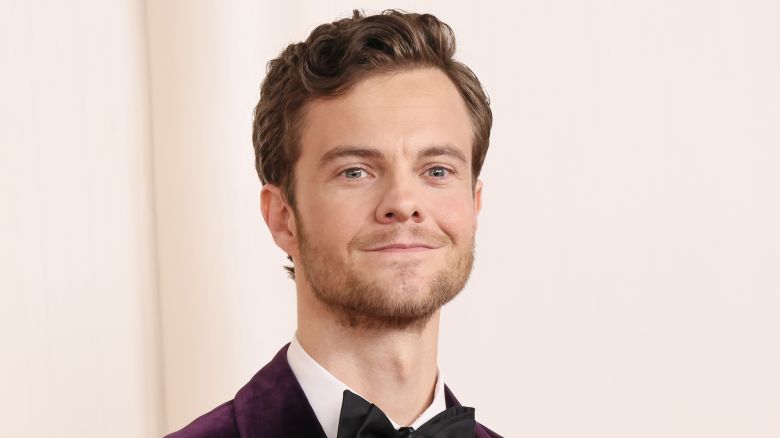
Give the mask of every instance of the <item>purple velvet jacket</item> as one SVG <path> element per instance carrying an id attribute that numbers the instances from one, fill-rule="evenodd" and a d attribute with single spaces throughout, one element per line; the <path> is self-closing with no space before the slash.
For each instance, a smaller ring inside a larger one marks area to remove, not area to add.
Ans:
<path id="1" fill-rule="evenodd" d="M 318 420 L 288 363 L 287 356 L 288 342 L 271 361 L 257 373 L 245 386 L 240 389 L 233 400 L 223 403 L 211 411 L 199 417 L 182 429 L 166 436 L 166 438 L 313 438 L 327 438 Z M 501 438 L 498 434 L 477 423 L 475 431 L 475 438 Z M 445 396 L 447 408 L 461 405 L 445 384 Z"/>

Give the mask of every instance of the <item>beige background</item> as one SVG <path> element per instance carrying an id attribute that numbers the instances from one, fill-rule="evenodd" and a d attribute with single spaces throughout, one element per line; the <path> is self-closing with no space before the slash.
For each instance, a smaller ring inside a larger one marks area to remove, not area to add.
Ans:
<path id="1" fill-rule="evenodd" d="M 475 269 L 465 292 L 444 310 L 439 362 L 449 384 L 464 404 L 476 406 L 478 419 L 508 437 L 776 437 L 780 435 L 780 107 L 780 3 L 773 1 L 615 1 L 425 2 L 347 1 L 315 2 L 81 0 L 72 2 L 1 0 L 0 5 L 0 333 L 0 420 L 4 435 L 32 437 L 153 437 L 178 428 L 230 397 L 292 336 L 295 324 L 293 286 L 280 267 L 284 260 L 262 224 L 250 137 L 251 116 L 266 63 L 288 43 L 303 39 L 316 24 L 347 15 L 354 6 L 375 12 L 388 6 L 435 13 L 453 27 L 459 40 L 459 57 L 476 71 L 491 96 L 496 123 L 483 175 L 485 186 Z"/>

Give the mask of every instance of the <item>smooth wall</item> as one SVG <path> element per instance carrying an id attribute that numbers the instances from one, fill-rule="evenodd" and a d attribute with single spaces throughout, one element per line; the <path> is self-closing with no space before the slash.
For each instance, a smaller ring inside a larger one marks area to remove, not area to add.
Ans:
<path id="1" fill-rule="evenodd" d="M 0 2 L 0 297 L 0 435 L 6 437 L 125 437 L 130 438 L 159 436 L 164 428 L 159 322 L 155 258 L 147 66 L 143 3 L 136 1 L 4 1 Z"/>

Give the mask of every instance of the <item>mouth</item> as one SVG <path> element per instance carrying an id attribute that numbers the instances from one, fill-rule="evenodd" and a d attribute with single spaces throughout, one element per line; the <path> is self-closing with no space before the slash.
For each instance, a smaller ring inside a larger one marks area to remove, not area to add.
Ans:
<path id="1" fill-rule="evenodd" d="M 421 252 L 436 249 L 436 247 L 427 244 L 421 243 L 395 243 L 371 248 L 365 251 L 371 252 L 388 253 L 406 253 Z"/>

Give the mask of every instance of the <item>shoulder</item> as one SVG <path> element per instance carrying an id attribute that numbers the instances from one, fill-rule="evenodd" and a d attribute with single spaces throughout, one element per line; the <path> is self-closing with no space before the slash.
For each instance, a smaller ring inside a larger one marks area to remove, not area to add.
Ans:
<path id="1" fill-rule="evenodd" d="M 478 423 L 477 422 L 475 430 L 475 438 L 503 438 L 499 434 Z"/>
<path id="2" fill-rule="evenodd" d="M 165 438 L 238 438 L 239 434 L 235 418 L 233 402 L 232 400 L 220 405 L 209 412 L 199 417 L 183 428 L 166 436 Z"/>

